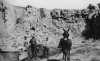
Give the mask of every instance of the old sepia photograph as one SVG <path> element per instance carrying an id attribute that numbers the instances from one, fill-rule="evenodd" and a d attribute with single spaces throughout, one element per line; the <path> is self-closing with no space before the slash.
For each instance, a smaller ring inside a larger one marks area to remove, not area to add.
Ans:
<path id="1" fill-rule="evenodd" d="M 100 61 L 100 0 L 0 0 L 0 61 Z"/>

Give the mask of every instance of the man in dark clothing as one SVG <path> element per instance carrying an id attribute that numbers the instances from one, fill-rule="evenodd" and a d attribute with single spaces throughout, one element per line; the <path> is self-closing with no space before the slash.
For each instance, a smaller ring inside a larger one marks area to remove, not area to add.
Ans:
<path id="1" fill-rule="evenodd" d="M 36 47 L 37 43 L 35 37 L 32 37 L 32 38 L 29 43 L 30 43 L 29 49 L 30 47 L 31 51 L 31 55 L 30 53 L 32 59 L 34 55 L 36 58 Z"/>

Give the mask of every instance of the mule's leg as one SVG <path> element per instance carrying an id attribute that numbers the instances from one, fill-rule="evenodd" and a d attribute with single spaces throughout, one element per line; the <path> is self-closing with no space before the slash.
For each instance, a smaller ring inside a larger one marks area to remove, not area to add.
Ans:
<path id="1" fill-rule="evenodd" d="M 66 61 L 67 53 L 67 51 L 63 51 L 63 60 Z"/>
<path id="2" fill-rule="evenodd" d="M 68 50 L 65 50 L 65 61 L 67 60 L 68 56 Z"/>
<path id="3" fill-rule="evenodd" d="M 65 61 L 66 61 L 66 58 L 67 54 L 65 54 Z"/>
<path id="4" fill-rule="evenodd" d="M 67 61 L 70 61 L 70 50 L 68 50 L 67 59 Z"/>
<path id="5" fill-rule="evenodd" d="M 63 53 L 63 61 L 65 58 L 65 53 Z"/>

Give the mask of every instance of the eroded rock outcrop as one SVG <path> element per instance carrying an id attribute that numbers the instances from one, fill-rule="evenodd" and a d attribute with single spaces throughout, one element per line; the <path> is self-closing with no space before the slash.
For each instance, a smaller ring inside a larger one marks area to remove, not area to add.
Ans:
<path id="1" fill-rule="evenodd" d="M 33 35 L 35 36 L 39 44 L 40 43 L 48 45 L 52 44 L 51 46 L 55 45 L 57 48 L 57 44 L 58 44 L 60 39 L 62 36 L 63 30 L 61 29 L 70 29 L 69 34 L 70 32 L 70 38 L 74 40 L 74 38 L 79 37 L 81 36 L 81 32 L 85 29 L 85 23 L 83 18 L 81 17 L 74 17 L 76 16 L 75 13 L 77 13 L 77 15 L 78 15 L 77 11 L 79 11 L 79 10 L 75 11 L 75 10 L 70 11 L 72 10 L 63 10 L 59 9 L 49 10 L 42 8 L 36 8 L 29 5 L 26 7 L 19 7 L 8 4 L 7 8 L 7 12 L 9 12 L 5 15 L 7 16 L 6 18 L 7 22 L 6 20 L 5 24 L 7 27 L 7 32 L 9 33 L 11 39 L 9 40 L 8 38 L 7 40 L 12 41 L 14 40 L 11 40 L 12 38 L 16 38 L 14 39 L 18 41 L 16 42 L 22 41 L 22 45 L 24 42 L 28 42 L 29 42 L 29 41 Z M 24 40 L 24 36 L 28 37 L 27 38 L 27 40 L 26 41 Z"/>
<path id="2" fill-rule="evenodd" d="M 85 25 L 84 18 L 81 17 L 79 12 L 81 11 L 79 10 L 75 10 L 59 9 L 49 10 L 42 8 L 36 8 L 32 6 L 28 5 L 27 7 L 22 7 L 14 6 L 10 4 L 7 4 L 6 9 L 7 7 L 6 12 L 8 13 L 1 13 L 6 15 L 6 18 L 5 16 L 6 21 L 4 22 L 1 20 L 5 20 L 1 18 L 3 17 L 0 18 L 1 19 L 0 21 L 4 23 L 1 23 L 0 25 L 2 25 L 0 30 L 2 34 L 4 35 L 0 34 L 0 46 L 1 44 L 0 48 L 5 51 L 5 50 L 8 51 L 16 51 L 25 50 L 27 47 L 25 45 L 26 42 L 28 47 L 29 46 L 29 42 L 32 37 L 34 36 L 36 39 L 38 44 L 42 44 L 50 47 L 57 47 L 60 40 L 62 36 L 63 31 L 64 33 L 63 29 L 67 30 L 68 28 L 69 30 L 70 37 L 72 40 L 73 41 L 77 40 L 82 41 L 78 39 L 80 38 L 81 40 L 81 32 L 85 29 Z"/>

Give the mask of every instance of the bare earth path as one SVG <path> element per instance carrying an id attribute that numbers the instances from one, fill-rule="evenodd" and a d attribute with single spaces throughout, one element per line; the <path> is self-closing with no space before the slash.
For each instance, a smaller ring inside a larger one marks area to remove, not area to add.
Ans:
<path id="1" fill-rule="evenodd" d="M 71 61 L 100 61 L 100 42 L 98 41 L 95 42 L 91 43 L 93 42 L 88 42 L 81 44 L 83 43 L 78 44 L 80 43 L 73 45 L 71 52 Z M 60 54 L 58 54 L 54 56 L 50 56 L 49 59 L 56 59 L 62 61 L 63 61 L 62 58 L 62 53 Z M 47 59 L 40 59 L 40 61 L 47 61 Z M 37 60 L 36 59 L 36 61 L 37 61 Z"/>

